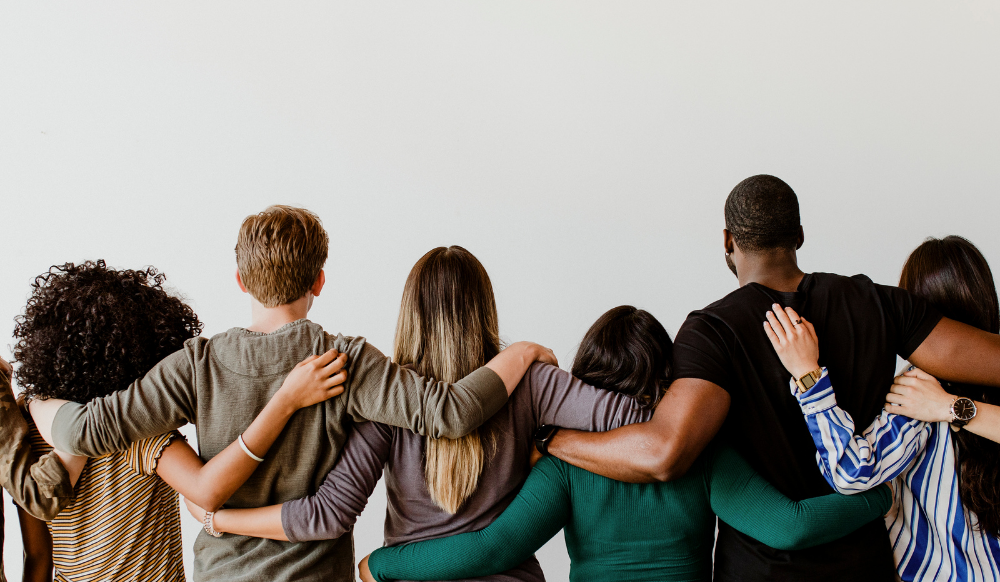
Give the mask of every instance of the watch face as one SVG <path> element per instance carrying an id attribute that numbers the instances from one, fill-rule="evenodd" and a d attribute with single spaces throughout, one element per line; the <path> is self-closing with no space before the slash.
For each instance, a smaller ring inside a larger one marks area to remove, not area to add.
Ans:
<path id="1" fill-rule="evenodd" d="M 975 404 L 971 399 L 965 398 L 958 398 L 953 405 L 953 413 L 957 420 L 965 421 L 969 421 L 975 416 L 976 410 Z"/>

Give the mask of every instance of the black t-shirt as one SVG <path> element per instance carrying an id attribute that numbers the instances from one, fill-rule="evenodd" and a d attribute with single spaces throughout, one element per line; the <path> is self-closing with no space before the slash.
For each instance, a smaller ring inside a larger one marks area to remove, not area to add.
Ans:
<path id="1" fill-rule="evenodd" d="M 674 347 L 675 378 L 696 378 L 713 382 L 730 393 L 731 405 L 720 437 L 731 443 L 753 467 L 791 499 L 799 500 L 833 492 L 816 465 L 816 449 L 796 400 L 789 390 L 789 375 L 772 348 L 762 325 L 773 303 L 792 307 L 815 326 L 820 343 L 820 364 L 827 367 L 840 406 L 852 415 L 860 431 L 867 427 L 880 413 L 895 372 L 896 354 L 907 359 L 936 326 L 941 316 L 923 301 L 898 288 L 877 285 L 863 275 L 848 277 L 823 273 L 806 274 L 795 293 L 779 292 L 752 282 L 702 310 L 691 313 L 677 335 Z M 715 580 L 832 580 L 894 580 L 894 568 L 885 524 L 878 519 L 836 542 L 800 551 L 777 551 L 721 523 L 716 549 Z"/>

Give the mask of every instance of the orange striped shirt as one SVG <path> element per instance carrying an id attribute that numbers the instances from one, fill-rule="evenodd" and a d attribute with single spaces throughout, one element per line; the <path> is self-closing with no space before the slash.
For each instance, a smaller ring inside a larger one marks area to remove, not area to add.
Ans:
<path id="1" fill-rule="evenodd" d="M 75 500 L 47 525 L 53 539 L 53 556 L 57 582 L 181 582 L 185 580 L 182 559 L 182 547 L 178 495 L 154 473 L 162 451 L 176 438 L 184 438 L 174 430 L 169 433 L 134 443 L 124 451 L 89 460 L 75 488 Z M 31 425 L 32 444 L 47 451 L 51 449 Z"/>

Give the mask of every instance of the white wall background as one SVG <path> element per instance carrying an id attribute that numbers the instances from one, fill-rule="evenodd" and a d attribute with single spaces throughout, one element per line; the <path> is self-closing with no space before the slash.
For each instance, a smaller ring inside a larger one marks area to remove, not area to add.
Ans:
<path id="1" fill-rule="evenodd" d="M 986 1 L 933 2 L 494 2 L 21 2 L 1 0 L 0 9 L 0 259 L 0 338 L 8 338 L 34 277 L 53 263 L 103 258 L 116 267 L 158 266 L 205 320 L 207 336 L 248 322 L 248 303 L 233 282 L 235 236 L 242 218 L 274 202 L 307 205 L 323 218 L 333 240 L 327 289 L 311 316 L 332 331 L 364 335 L 389 350 L 404 278 L 415 260 L 435 245 L 462 244 L 478 256 L 492 275 L 506 339 L 530 339 L 552 346 L 567 368 L 579 338 L 600 312 L 625 302 L 649 309 L 674 333 L 688 312 L 720 297 L 736 286 L 721 257 L 722 201 L 736 182 L 755 173 L 773 173 L 787 180 L 800 196 L 807 241 L 800 254 L 803 269 L 866 274 L 892 284 L 907 253 L 928 235 L 965 234 L 995 262 L 1000 260 L 1000 240 L 995 234 L 1000 176 L 1000 6 Z M 385 493 L 380 490 L 356 529 L 358 557 L 380 545 Z M 20 579 L 20 543 L 16 518 L 7 498 L 4 559 L 10 579 Z M 550 580 L 567 578 L 568 561 L 560 535 L 539 554 Z M 9 340 L 0 340 L 0 354 L 9 359 Z"/>

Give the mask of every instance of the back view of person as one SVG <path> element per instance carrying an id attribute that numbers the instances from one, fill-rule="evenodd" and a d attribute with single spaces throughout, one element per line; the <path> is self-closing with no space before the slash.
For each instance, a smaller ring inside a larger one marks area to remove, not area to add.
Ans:
<path id="1" fill-rule="evenodd" d="M 333 350 L 346 355 L 350 365 L 343 396 L 297 411 L 268 453 L 260 449 L 260 466 L 226 503 L 231 507 L 257 507 L 286 501 L 314 493 L 336 461 L 353 421 L 368 419 L 401 426 L 429 436 L 457 438 L 471 432 L 502 407 L 531 362 L 538 358 L 554 358 L 549 350 L 524 342 L 513 345 L 481 368 L 455 383 L 427 379 L 395 364 L 363 338 L 330 334 L 306 317 L 315 298 L 320 295 L 326 280 L 323 268 L 328 254 L 329 238 L 318 217 L 305 209 L 275 205 L 243 221 L 236 244 L 237 284 L 251 296 L 251 325 L 232 328 L 211 338 L 194 337 L 126 389 L 84 404 L 63 403 L 54 414 L 52 438 L 57 449 L 74 455 L 99 456 L 127 449 L 132 443 L 169 432 L 189 422 L 196 424 L 200 457 L 208 462 L 233 444 L 278 391 L 285 378 L 301 360 Z M 210 515 L 195 545 L 194 579 L 224 582 L 352 580 L 354 563 L 352 536 L 294 544 L 233 535 L 215 537 Z"/>
<path id="2" fill-rule="evenodd" d="M 796 253 L 804 241 L 797 197 L 788 185 L 771 175 L 749 177 L 735 187 L 726 200 L 724 242 L 727 262 L 740 281 L 740 288 L 707 307 L 691 313 L 676 336 L 674 356 L 676 377 L 652 420 L 597 436 L 560 431 L 549 446 L 555 455 L 575 465 L 603 475 L 628 481 L 671 480 L 684 473 L 719 430 L 753 467 L 793 501 L 831 492 L 816 468 L 813 443 L 797 402 L 787 394 L 788 376 L 763 331 L 763 316 L 776 304 L 793 307 L 815 325 L 823 351 L 819 362 L 828 368 L 833 384 L 847 388 L 839 399 L 845 409 L 866 425 L 878 415 L 892 381 L 897 354 L 928 371 L 946 378 L 988 384 L 1000 383 L 1000 343 L 995 336 L 943 318 L 923 301 L 897 288 L 877 285 L 866 277 L 804 272 L 798 267 Z M 800 551 L 779 551 L 749 538 L 721 522 L 715 556 L 715 580 L 893 580 L 895 576 L 889 539 L 881 524 L 871 523 L 841 540 Z M 950 356 L 961 351 L 968 355 L 963 361 Z"/>

